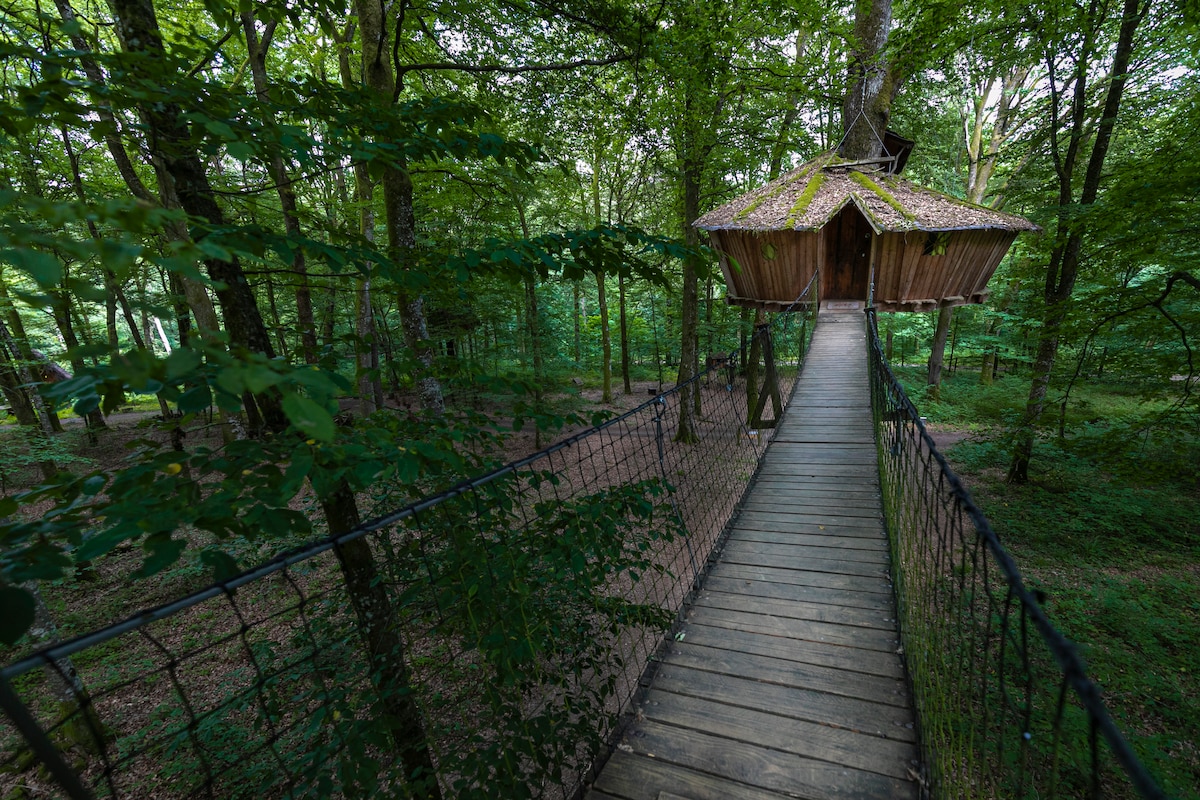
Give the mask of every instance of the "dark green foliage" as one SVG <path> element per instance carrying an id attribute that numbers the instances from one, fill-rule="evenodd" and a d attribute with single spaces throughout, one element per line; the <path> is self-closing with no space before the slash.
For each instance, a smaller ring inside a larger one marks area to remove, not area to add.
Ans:
<path id="1" fill-rule="evenodd" d="M 497 728 L 474 731 L 453 756 L 449 773 L 462 775 L 453 786 L 457 797 L 536 797 L 542 786 L 564 783 L 563 766 L 589 762 L 597 753 L 614 721 L 608 706 L 617 691 L 616 678 L 623 663 L 620 639 L 634 629 L 660 633 L 670 623 L 671 613 L 658 605 L 638 602 L 641 581 L 655 579 L 664 568 L 653 560 L 654 549 L 679 535 L 676 517 L 665 502 L 668 490 L 658 480 L 620 486 L 564 502 L 552 498 L 562 478 L 552 473 L 535 472 L 517 479 L 492 482 L 426 523 L 420 535 L 420 561 L 412 567 L 427 572 L 439 620 L 433 628 L 437 635 L 456 637 L 467 652 L 477 654 L 483 674 L 470 678 L 476 685 L 476 702 L 487 708 Z M 426 588 L 414 578 L 414 584 L 400 595 L 401 608 L 427 608 Z"/>

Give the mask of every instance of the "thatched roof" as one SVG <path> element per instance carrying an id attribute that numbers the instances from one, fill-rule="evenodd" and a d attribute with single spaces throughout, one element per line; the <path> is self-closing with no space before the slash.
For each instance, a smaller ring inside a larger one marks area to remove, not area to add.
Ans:
<path id="1" fill-rule="evenodd" d="M 983 229 L 999 229 L 1012 231 L 1037 230 L 1037 226 L 1021 217 L 976 205 L 918 185 L 897 176 L 888 175 L 865 164 L 852 165 L 832 152 L 828 152 L 760 188 L 701 216 L 693 225 L 704 230 L 744 230 L 749 231 L 818 230 L 850 202 L 857 206 L 878 234 L 887 231 L 945 231 Z"/>

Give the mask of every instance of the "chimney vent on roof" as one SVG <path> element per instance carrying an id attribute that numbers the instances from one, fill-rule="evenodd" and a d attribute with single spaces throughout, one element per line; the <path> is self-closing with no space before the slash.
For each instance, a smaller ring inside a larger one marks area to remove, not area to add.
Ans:
<path id="1" fill-rule="evenodd" d="M 884 134 L 884 156 L 891 159 L 890 165 L 884 167 L 887 174 L 897 175 L 901 173 L 906 165 L 909 155 L 915 145 L 914 141 L 901 136 L 889 129 Z"/>

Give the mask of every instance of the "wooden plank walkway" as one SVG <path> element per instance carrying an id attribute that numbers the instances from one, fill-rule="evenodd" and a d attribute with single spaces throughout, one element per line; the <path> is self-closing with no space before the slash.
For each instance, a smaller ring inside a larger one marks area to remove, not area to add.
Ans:
<path id="1" fill-rule="evenodd" d="M 917 798 L 918 786 L 911 778 L 919 755 L 898 643 L 871 425 L 863 314 L 822 313 L 800 381 L 729 538 L 635 716 L 587 797 L 591 800 L 772 800 L 783 798 Z"/>

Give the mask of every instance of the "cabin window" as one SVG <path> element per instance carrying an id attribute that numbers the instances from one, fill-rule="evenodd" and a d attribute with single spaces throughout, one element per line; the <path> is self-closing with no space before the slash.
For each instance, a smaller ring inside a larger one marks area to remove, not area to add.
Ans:
<path id="1" fill-rule="evenodd" d="M 927 256 L 941 256 L 946 254 L 949 241 L 949 232 L 929 232 L 927 234 L 923 252 Z"/>

